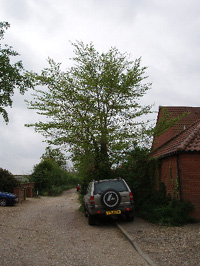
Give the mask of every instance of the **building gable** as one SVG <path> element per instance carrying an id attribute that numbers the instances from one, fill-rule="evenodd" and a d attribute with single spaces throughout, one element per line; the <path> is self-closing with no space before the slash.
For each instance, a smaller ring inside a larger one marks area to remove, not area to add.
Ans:
<path id="1" fill-rule="evenodd" d="M 169 115 L 169 119 L 179 116 L 183 115 L 175 124 L 159 136 L 154 138 L 152 146 L 152 156 L 155 157 L 164 156 L 175 152 L 179 150 L 186 151 L 200 151 L 200 107 L 159 107 L 159 111 L 158 115 L 157 124 L 158 124 L 162 117 L 163 108 L 165 108 Z"/>

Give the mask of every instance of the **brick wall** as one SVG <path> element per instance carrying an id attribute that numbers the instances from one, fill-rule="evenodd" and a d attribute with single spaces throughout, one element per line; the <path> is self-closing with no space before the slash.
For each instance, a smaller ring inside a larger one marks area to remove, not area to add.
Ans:
<path id="1" fill-rule="evenodd" d="M 191 216 L 196 218 L 200 220 L 200 154 L 190 153 L 192 154 L 186 154 L 182 153 L 184 154 L 179 154 L 179 164 L 181 184 L 182 198 L 183 201 L 189 201 L 195 206 L 195 210 L 191 212 Z M 176 181 L 178 176 L 176 156 L 167 157 L 162 159 L 161 172 L 161 181 L 165 183 L 166 187 L 167 193 L 169 193 L 174 197 L 178 191 L 176 185 Z"/>
<path id="2" fill-rule="evenodd" d="M 23 202 L 21 201 L 26 200 L 26 197 L 33 197 L 33 193 L 34 183 L 28 183 L 24 184 L 21 184 L 20 187 L 16 188 L 14 188 L 13 193 L 17 195 L 18 199 L 19 202 Z"/>
<path id="3" fill-rule="evenodd" d="M 22 189 L 21 187 L 18 187 L 13 189 L 13 193 L 17 195 L 18 201 L 19 203 L 25 200 L 26 200 L 26 189 Z"/>
<path id="4" fill-rule="evenodd" d="M 178 189 L 177 184 L 177 180 L 178 174 L 177 167 L 176 156 L 173 156 L 169 157 L 162 159 L 161 170 L 160 175 L 161 173 L 161 181 L 164 182 L 166 187 L 167 193 L 171 194 L 173 198 L 174 197 L 179 198 L 179 193 L 177 196 Z"/>
<path id="5" fill-rule="evenodd" d="M 185 201 L 189 201 L 195 206 L 195 210 L 191 213 L 191 215 L 200 220 L 200 154 L 181 154 L 179 159 L 180 171 L 181 179 L 181 183 L 183 199 Z"/>
<path id="6" fill-rule="evenodd" d="M 26 184 L 21 184 L 20 187 L 26 189 L 26 197 L 33 197 L 33 193 L 34 183 L 24 183 Z"/>

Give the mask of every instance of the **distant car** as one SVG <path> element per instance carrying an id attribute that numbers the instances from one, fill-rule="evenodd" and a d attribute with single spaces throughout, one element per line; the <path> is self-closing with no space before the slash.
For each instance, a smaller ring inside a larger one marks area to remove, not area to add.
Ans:
<path id="1" fill-rule="evenodd" d="M 81 187 L 80 184 L 77 184 L 76 188 L 77 192 L 80 191 Z"/>
<path id="2" fill-rule="evenodd" d="M 134 207 L 133 195 L 128 185 L 124 179 L 118 178 L 120 179 L 109 179 L 105 180 L 93 181 L 89 184 L 86 195 L 85 195 L 83 200 L 85 213 L 88 218 L 88 225 L 94 225 L 97 217 L 104 216 L 104 217 L 109 216 L 117 216 L 122 215 L 126 217 L 127 221 L 133 221 L 135 212 Z"/>
<path id="3" fill-rule="evenodd" d="M 10 205 L 13 205 L 18 202 L 18 199 L 16 195 L 11 193 L 4 192 L 0 192 L 0 206 L 3 207 Z"/>

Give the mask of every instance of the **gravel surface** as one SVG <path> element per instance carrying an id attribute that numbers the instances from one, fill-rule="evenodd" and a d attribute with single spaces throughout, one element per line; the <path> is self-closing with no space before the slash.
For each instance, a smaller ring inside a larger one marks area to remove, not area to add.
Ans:
<path id="1" fill-rule="evenodd" d="M 173 265 L 174 266 L 200 266 L 200 224 L 191 224 L 180 227 L 163 227 L 149 223 L 144 220 L 136 217 L 134 223 L 119 222 L 123 227 L 129 234 L 134 241 L 138 244 L 140 248 L 156 265 L 165 266 Z"/>
<path id="2" fill-rule="evenodd" d="M 0 266 L 52 266 L 56 265 L 83 266 L 134 266 L 147 266 L 147 264 L 138 254 L 116 226 L 114 222 L 100 222 L 95 226 L 89 226 L 85 217 L 79 210 L 79 204 L 77 194 L 73 188 L 59 197 L 43 197 L 36 199 L 30 199 L 13 207 L 0 207 Z"/>

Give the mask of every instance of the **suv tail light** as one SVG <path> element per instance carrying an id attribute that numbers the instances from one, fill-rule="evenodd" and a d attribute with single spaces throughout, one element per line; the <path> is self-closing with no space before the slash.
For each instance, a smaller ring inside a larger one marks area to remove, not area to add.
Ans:
<path id="1" fill-rule="evenodd" d="M 90 196 L 90 205 L 94 205 L 94 196 Z"/>
<path id="2" fill-rule="evenodd" d="M 130 201 L 133 202 L 133 193 L 131 192 L 129 192 Z"/>

